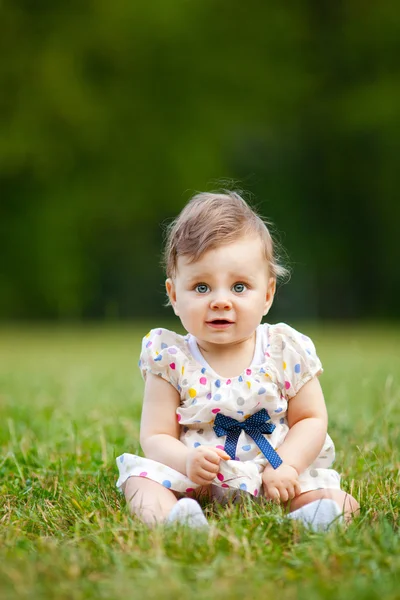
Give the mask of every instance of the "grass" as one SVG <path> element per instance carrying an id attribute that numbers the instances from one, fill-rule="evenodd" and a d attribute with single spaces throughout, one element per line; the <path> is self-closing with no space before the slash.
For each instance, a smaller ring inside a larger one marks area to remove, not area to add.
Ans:
<path id="1" fill-rule="evenodd" d="M 398 599 L 400 563 L 399 498 L 400 380 L 400 327 L 380 327 L 323 326 L 302 328 L 313 336 L 325 368 L 322 382 L 330 415 L 330 431 L 337 448 L 336 468 L 343 474 L 343 486 L 361 501 L 362 514 L 347 530 L 339 529 L 326 535 L 309 533 L 295 523 L 280 523 L 278 509 L 249 503 L 242 507 L 207 508 L 212 526 L 209 533 L 195 533 L 179 527 L 172 533 L 160 528 L 149 531 L 128 516 L 123 500 L 115 488 L 116 473 L 115 456 L 124 451 L 137 452 L 142 383 L 136 366 L 142 328 L 131 326 L 116 328 L 3 328 L 0 332 L 0 598 L 84 599 L 143 598 L 253 599 L 275 596 L 284 599 Z"/>

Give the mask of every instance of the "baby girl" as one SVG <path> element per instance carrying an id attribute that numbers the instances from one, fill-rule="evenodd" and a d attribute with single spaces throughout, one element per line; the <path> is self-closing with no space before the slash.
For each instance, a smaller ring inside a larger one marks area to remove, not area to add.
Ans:
<path id="1" fill-rule="evenodd" d="M 131 512 L 149 525 L 164 522 L 182 522 L 194 527 L 207 526 L 207 521 L 196 499 L 206 491 L 210 498 L 221 501 L 247 494 L 282 503 L 290 518 L 301 520 L 314 529 L 327 529 L 334 520 L 349 520 L 359 507 L 355 499 L 341 489 L 339 474 L 331 468 L 335 456 L 334 445 L 327 432 L 327 412 L 319 380 L 322 368 L 311 339 L 286 324 L 260 324 L 272 306 L 277 280 L 286 270 L 279 264 L 268 226 L 237 193 L 230 192 L 222 194 L 201 193 L 193 197 L 170 227 L 165 249 L 166 289 L 171 306 L 188 334 L 182 335 L 157 327 L 144 337 L 139 365 L 145 381 L 140 437 L 145 458 L 127 453 L 117 458 L 120 475 L 117 485 L 124 491 Z"/>

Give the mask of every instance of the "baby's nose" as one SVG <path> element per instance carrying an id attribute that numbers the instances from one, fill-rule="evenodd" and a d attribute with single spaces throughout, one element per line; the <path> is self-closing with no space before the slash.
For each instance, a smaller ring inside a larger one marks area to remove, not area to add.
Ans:
<path id="1" fill-rule="evenodd" d="M 220 294 L 215 296 L 215 297 L 211 299 L 210 305 L 212 309 L 219 309 L 230 310 L 232 307 L 232 303 L 228 296 L 223 294 Z"/>

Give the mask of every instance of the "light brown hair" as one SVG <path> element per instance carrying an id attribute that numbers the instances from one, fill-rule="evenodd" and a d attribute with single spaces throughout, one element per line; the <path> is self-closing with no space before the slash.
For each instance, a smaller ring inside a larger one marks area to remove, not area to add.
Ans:
<path id="1" fill-rule="evenodd" d="M 226 245 L 247 235 L 258 235 L 263 243 L 265 256 L 269 269 L 269 276 L 278 279 L 288 275 L 288 270 L 280 264 L 276 251 L 276 245 L 272 238 L 267 224 L 245 201 L 237 192 L 227 191 L 223 193 L 199 193 L 193 196 L 178 216 L 168 227 L 163 260 L 167 276 L 171 278 L 175 277 L 177 266 L 177 260 L 179 256 L 189 257 L 190 262 L 195 262 L 206 252 L 221 245 Z"/>

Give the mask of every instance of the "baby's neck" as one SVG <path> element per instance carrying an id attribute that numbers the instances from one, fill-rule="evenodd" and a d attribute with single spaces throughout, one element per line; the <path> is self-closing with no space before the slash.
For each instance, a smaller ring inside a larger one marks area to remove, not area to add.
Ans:
<path id="1" fill-rule="evenodd" d="M 200 351 L 207 362 L 214 371 L 223 377 L 235 377 L 241 374 L 246 368 L 250 366 L 255 352 L 256 331 L 250 337 L 233 344 L 213 344 L 205 343 L 197 339 L 197 344 Z"/>

